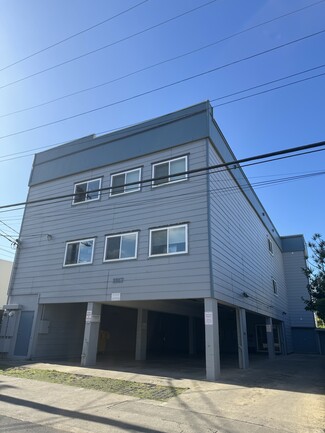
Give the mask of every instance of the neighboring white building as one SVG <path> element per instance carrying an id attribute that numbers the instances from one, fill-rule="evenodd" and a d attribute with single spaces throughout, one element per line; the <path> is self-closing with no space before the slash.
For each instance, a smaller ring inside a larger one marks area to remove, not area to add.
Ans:
<path id="1" fill-rule="evenodd" d="M 96 363 L 97 351 L 108 356 L 126 353 L 142 362 L 148 357 L 202 356 L 206 363 L 207 378 L 216 379 L 220 370 L 220 356 L 232 353 L 239 357 L 239 367 L 247 368 L 250 353 L 265 352 L 271 356 L 294 351 L 299 341 L 313 342 L 312 348 L 305 344 L 302 350 L 314 351 L 315 330 L 313 314 L 305 311 L 301 296 L 307 296 L 307 281 L 301 270 L 305 263 L 305 243 L 302 235 L 281 237 L 259 200 L 216 123 L 209 101 L 103 136 L 91 136 L 39 153 L 35 157 L 29 185 L 29 193 L 15 260 L 15 267 L 8 298 L 8 322 L 3 324 L 0 336 L 5 334 L 7 345 L 3 350 L 11 357 L 30 358 L 80 358 L 83 366 Z M 213 165 L 214 170 L 203 170 Z"/>
<path id="2" fill-rule="evenodd" d="M 12 262 L 0 259 L 0 311 L 7 302 L 7 295 L 9 284 L 11 272 L 13 264 Z"/>

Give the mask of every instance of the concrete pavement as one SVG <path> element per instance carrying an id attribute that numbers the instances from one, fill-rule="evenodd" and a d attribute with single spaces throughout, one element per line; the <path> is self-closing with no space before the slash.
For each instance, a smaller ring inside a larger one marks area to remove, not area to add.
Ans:
<path id="1" fill-rule="evenodd" d="M 33 423 L 69 432 L 81 433 L 124 432 L 151 433 L 205 433 L 323 433 L 325 425 L 324 409 L 325 403 L 323 383 L 325 358 L 320 356 L 292 355 L 277 358 L 273 361 L 266 360 L 247 370 L 231 369 L 223 371 L 220 381 L 214 383 L 191 379 L 176 379 L 159 376 L 150 376 L 133 372 L 127 372 L 93 369 L 53 364 L 32 364 L 32 368 L 42 368 L 150 383 L 190 388 L 185 392 L 165 402 L 160 402 L 66 386 L 4 376 L 0 376 L 0 414 L 25 422 Z M 2 428 L 0 423 L 0 431 L 8 431 Z"/>

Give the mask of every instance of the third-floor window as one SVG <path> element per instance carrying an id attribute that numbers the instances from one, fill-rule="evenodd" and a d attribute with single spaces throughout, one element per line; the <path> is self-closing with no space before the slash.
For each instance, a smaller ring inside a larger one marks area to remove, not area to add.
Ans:
<path id="1" fill-rule="evenodd" d="M 153 181 L 151 185 L 155 187 L 166 184 L 186 180 L 189 176 L 185 173 L 188 169 L 187 156 L 181 156 L 183 157 L 176 158 L 166 161 L 154 164 L 153 163 L 152 175 Z M 179 173 L 184 173 L 182 174 L 176 175 Z"/>
<path id="2" fill-rule="evenodd" d="M 111 189 L 110 194 L 111 196 L 116 195 L 134 192 L 140 190 L 141 168 L 135 169 L 118 173 L 111 176 Z"/>
<path id="3" fill-rule="evenodd" d="M 100 197 L 101 179 L 95 179 L 93 180 L 86 181 L 84 182 L 76 183 L 74 187 L 74 191 L 73 204 L 77 204 L 86 202 L 94 200 L 99 200 Z"/>

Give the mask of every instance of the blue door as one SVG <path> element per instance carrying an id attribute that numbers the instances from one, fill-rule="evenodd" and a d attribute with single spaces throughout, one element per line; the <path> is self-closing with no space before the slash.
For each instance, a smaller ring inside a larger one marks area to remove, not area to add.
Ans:
<path id="1" fill-rule="evenodd" d="M 34 315 L 34 311 L 22 311 L 21 314 L 18 330 L 14 353 L 15 356 L 27 356 L 31 334 Z"/>

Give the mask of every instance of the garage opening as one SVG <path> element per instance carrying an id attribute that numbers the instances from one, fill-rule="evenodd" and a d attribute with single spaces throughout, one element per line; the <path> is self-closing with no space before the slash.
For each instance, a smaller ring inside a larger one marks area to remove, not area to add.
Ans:
<path id="1" fill-rule="evenodd" d="M 164 313 L 153 311 L 149 311 L 148 316 L 148 329 L 147 352 L 148 359 L 175 357 L 204 357 L 205 350 L 204 327 L 203 318 L 192 317 L 181 315 Z"/>
<path id="2" fill-rule="evenodd" d="M 97 352 L 99 356 L 111 357 L 113 360 L 118 358 L 135 360 L 134 359 L 136 340 L 137 314 L 137 309 L 107 305 L 102 305 L 100 328 L 99 332 Z"/>

